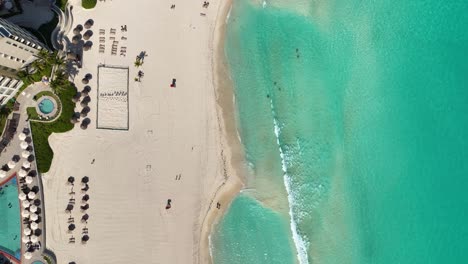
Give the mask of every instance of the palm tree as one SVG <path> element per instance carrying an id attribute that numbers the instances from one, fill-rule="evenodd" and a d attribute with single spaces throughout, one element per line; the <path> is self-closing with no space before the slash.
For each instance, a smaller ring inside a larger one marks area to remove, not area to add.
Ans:
<path id="1" fill-rule="evenodd" d="M 32 68 L 33 68 L 40 72 L 45 69 L 45 64 L 41 59 L 37 59 L 35 60 L 30 64 Z"/>
<path id="2" fill-rule="evenodd" d="M 134 64 L 136 66 L 134 67 L 139 67 L 143 65 L 143 63 L 141 59 L 137 58 Z"/>
<path id="3" fill-rule="evenodd" d="M 43 50 L 40 50 L 38 54 L 34 55 L 37 59 L 38 60 L 45 63 L 49 61 L 51 55 L 49 51 L 45 49 L 41 49 Z"/>
<path id="4" fill-rule="evenodd" d="M 25 68 L 27 69 L 21 71 L 17 74 L 19 78 L 23 80 L 28 82 L 32 82 L 34 81 L 32 73 L 30 72 L 28 68 Z"/>
<path id="5" fill-rule="evenodd" d="M 54 78 L 50 83 L 51 88 L 56 92 L 54 93 L 58 93 L 67 86 L 68 78 L 66 74 L 65 74 L 63 70 L 57 70 L 55 74 Z"/>

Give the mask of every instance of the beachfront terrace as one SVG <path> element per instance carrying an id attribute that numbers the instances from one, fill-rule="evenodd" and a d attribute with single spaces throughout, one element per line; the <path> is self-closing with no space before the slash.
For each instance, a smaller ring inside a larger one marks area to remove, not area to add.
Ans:
<path id="1" fill-rule="evenodd" d="M 27 107 L 35 104 L 33 98 L 35 94 L 46 91 L 50 91 L 50 87 L 42 83 L 37 83 L 28 87 L 17 98 L 17 107 L 11 115 L 12 125 L 7 127 L 6 136 L 8 141 L 1 153 L 0 160 L 2 167 L 0 171 L 0 186 L 8 182 L 13 178 L 17 178 L 19 195 L 18 200 L 21 213 L 21 230 L 16 239 L 21 239 L 21 253 L 20 262 L 28 264 L 37 261 L 42 261 L 45 248 L 45 224 L 44 203 L 41 176 L 37 170 L 34 145 L 30 125 L 26 111 Z M 10 259 L 15 263 L 19 263 L 19 259 Z M 15 257 L 10 255 L 8 258 Z"/>

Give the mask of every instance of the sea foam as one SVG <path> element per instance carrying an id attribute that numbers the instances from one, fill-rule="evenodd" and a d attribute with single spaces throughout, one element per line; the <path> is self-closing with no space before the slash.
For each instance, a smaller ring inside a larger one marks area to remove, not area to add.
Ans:
<path id="1" fill-rule="evenodd" d="M 273 102 L 270 98 L 271 111 L 273 115 L 274 131 L 276 137 L 276 141 L 279 149 L 282 165 L 283 176 L 284 182 L 285 187 L 288 194 L 289 212 L 290 218 L 290 225 L 294 243 L 297 251 L 297 256 L 300 264 L 308 264 L 308 252 L 307 254 L 308 242 L 304 238 L 299 235 L 297 227 L 297 223 L 295 222 L 294 217 L 293 207 L 295 203 L 294 196 L 291 186 L 291 181 L 290 177 L 287 172 L 287 168 L 286 157 L 281 146 L 280 139 L 281 129 L 276 118 L 276 114 L 274 108 Z"/>

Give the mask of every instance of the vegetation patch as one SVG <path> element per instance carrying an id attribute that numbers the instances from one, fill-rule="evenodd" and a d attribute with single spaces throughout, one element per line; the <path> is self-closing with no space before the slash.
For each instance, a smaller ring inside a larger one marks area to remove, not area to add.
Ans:
<path id="1" fill-rule="evenodd" d="M 95 7 L 97 2 L 97 0 L 82 0 L 82 7 L 86 9 L 91 9 Z"/>
<path id="2" fill-rule="evenodd" d="M 31 122 L 31 127 L 35 150 L 37 164 L 39 172 L 43 173 L 49 171 L 54 154 L 51 148 L 48 141 L 49 136 L 53 133 L 63 133 L 71 130 L 74 126 L 70 121 L 70 120 L 74 113 L 75 104 L 72 100 L 73 96 L 76 94 L 77 90 L 73 83 L 69 82 L 64 87 L 56 92 L 61 101 L 62 109 L 60 116 L 54 121 L 49 123 L 43 122 Z"/>

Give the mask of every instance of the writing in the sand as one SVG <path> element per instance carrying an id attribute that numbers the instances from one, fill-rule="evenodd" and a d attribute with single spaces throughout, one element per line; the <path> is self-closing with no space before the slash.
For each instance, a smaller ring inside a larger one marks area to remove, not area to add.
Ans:
<path id="1" fill-rule="evenodd" d="M 119 101 L 123 102 L 127 102 L 127 96 L 128 92 L 126 91 L 113 91 L 111 92 L 101 92 L 99 95 L 100 99 L 107 100 Z"/>

